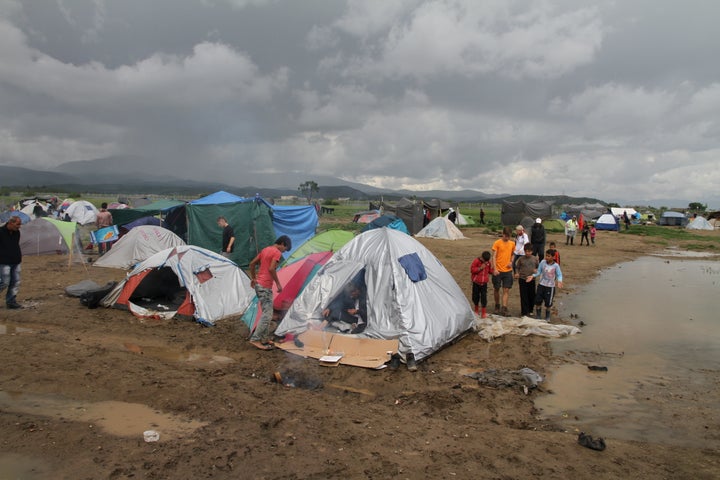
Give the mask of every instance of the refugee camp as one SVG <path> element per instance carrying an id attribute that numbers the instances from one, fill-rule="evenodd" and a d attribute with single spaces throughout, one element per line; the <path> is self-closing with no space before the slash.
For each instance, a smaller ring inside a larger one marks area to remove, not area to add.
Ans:
<path id="1" fill-rule="evenodd" d="M 706 0 L 659 2 L 389 0 L 380 2 L 259 0 L 147 1 L 63 0 L 47 2 L 3 0 L 0 8 L 0 479 L 45 480 L 68 479 L 369 479 L 718 479 L 720 470 L 720 334 L 716 324 L 720 281 L 720 194 L 717 189 L 718 119 L 717 4 Z"/>

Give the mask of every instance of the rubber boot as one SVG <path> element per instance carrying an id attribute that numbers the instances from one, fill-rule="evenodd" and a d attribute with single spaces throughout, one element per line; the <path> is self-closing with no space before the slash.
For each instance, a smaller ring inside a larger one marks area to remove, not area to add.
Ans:
<path id="1" fill-rule="evenodd" d="M 478 314 L 479 308 L 478 304 L 477 306 L 476 304 L 474 307 L 474 313 L 477 314 Z"/>
<path id="2" fill-rule="evenodd" d="M 541 318 L 542 308 L 536 308 L 536 318 Z"/>
<path id="3" fill-rule="evenodd" d="M 482 307 L 481 310 L 481 318 L 487 318 L 487 314 L 486 307 Z"/>
<path id="4" fill-rule="evenodd" d="M 545 320 L 549 322 L 551 315 L 550 309 L 546 309 L 545 318 Z"/>

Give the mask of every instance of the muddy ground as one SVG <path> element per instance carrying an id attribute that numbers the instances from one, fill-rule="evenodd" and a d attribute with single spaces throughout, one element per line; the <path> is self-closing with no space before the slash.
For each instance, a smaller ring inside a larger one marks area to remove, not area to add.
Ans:
<path id="1" fill-rule="evenodd" d="M 577 433 L 545 421 L 532 402 L 539 395 L 553 394 L 540 387 L 526 395 L 519 388 L 485 388 L 464 374 L 491 368 L 513 370 L 528 366 L 544 375 L 557 363 L 572 360 L 554 358 L 545 338 L 509 336 L 488 343 L 473 332 L 423 362 L 415 374 L 404 368 L 378 371 L 346 366 L 330 368 L 279 350 L 264 352 L 247 345 L 247 328 L 237 319 L 227 319 L 208 329 L 188 320 L 143 321 L 124 311 L 104 309 L 89 310 L 63 294 L 64 287 L 88 278 L 100 283 L 123 278 L 124 272 L 69 263 L 66 256 L 25 257 L 20 300 L 28 307 L 21 311 L 0 310 L 0 468 L 0 478 L 57 479 L 198 479 L 455 478 L 459 479 L 574 478 L 707 479 L 720 477 L 719 417 L 694 418 L 691 398 L 657 399 L 675 408 L 677 421 L 695 423 L 697 434 L 708 440 L 708 448 L 691 449 L 606 438 L 607 450 L 599 452 L 577 445 Z M 566 288 L 558 295 L 572 295 L 603 268 L 664 246 L 635 236 L 600 231 L 595 247 L 560 245 Z M 420 240 L 436 255 L 470 297 L 469 264 L 496 239 L 477 229 L 466 229 L 469 239 L 460 241 Z M 273 380 L 274 371 L 296 379 L 296 387 L 283 386 Z M 145 443 L 142 431 L 152 428 L 161 433 L 159 442 Z M 519 313 L 517 286 L 511 292 L 511 313 Z M 718 396 L 718 372 L 708 372 L 716 381 L 707 392 Z M 578 323 L 576 319 L 554 317 L 556 323 Z"/>

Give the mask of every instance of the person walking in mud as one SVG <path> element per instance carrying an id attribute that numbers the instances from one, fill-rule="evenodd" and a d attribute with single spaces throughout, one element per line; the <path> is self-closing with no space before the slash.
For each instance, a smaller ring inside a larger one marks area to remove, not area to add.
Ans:
<path id="1" fill-rule="evenodd" d="M 6 297 L 6 307 L 9 309 L 19 309 L 24 308 L 17 302 L 16 298 L 21 281 L 20 276 L 21 272 L 22 252 L 20 246 L 20 230 L 22 222 L 21 218 L 17 216 L 11 216 L 4 226 L 0 227 L 0 294 L 7 288 Z"/>
<path id="2" fill-rule="evenodd" d="M 513 281 L 513 254 L 515 243 L 511 239 L 511 227 L 505 226 L 502 233 L 502 237 L 493 243 L 491 261 L 493 274 L 492 279 L 494 293 L 495 309 L 496 314 L 508 315 L 508 307 L 509 291 L 512 287 Z M 502 289 L 502 299 L 500 294 Z"/>
<path id="3" fill-rule="evenodd" d="M 551 315 L 551 308 L 554 302 L 555 288 L 563 288 L 563 278 L 561 269 L 559 264 L 555 262 L 555 250 L 549 249 L 546 253 L 545 259 L 540 262 L 536 273 L 527 277 L 526 280 L 531 282 L 534 278 L 541 277 L 537 287 L 535 299 L 536 318 L 541 318 L 542 308 L 543 302 L 546 308 L 545 315 L 545 320 L 549 322 Z"/>

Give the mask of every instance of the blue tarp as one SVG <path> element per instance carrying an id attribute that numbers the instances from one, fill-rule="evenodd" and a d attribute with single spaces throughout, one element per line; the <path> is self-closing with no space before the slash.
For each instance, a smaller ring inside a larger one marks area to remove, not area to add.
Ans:
<path id="1" fill-rule="evenodd" d="M 304 243 L 315 235 L 319 220 L 316 209 L 312 206 L 279 206 L 271 205 L 273 218 L 272 223 L 277 236 L 286 235 L 292 240 L 292 249 L 284 254 L 285 259 Z"/>
<path id="2" fill-rule="evenodd" d="M 249 199 L 242 197 L 223 191 L 218 191 L 207 196 L 188 202 L 192 205 L 214 205 L 232 203 L 252 201 L 254 199 Z"/>

